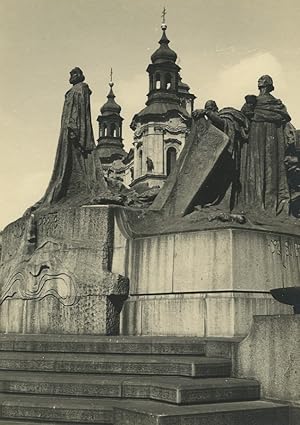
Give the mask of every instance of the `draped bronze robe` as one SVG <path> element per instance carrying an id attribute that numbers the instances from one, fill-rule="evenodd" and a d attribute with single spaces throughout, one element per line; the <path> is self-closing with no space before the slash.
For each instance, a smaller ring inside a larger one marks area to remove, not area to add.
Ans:
<path id="1" fill-rule="evenodd" d="M 284 130 L 286 124 L 291 119 L 285 107 L 280 100 L 275 98 L 270 94 L 265 94 L 257 96 L 257 103 L 254 112 L 254 116 L 251 124 L 248 144 L 244 145 L 242 154 L 241 191 L 239 198 L 238 206 L 246 212 L 253 211 L 257 212 L 262 211 L 266 212 L 272 215 L 288 214 L 289 192 L 284 161 L 286 146 L 286 138 Z"/>
<path id="2" fill-rule="evenodd" d="M 38 203 L 37 207 L 44 207 L 53 204 L 62 204 L 79 205 L 89 201 L 94 197 L 108 192 L 107 186 L 104 178 L 101 165 L 99 160 L 95 154 L 95 144 L 91 122 L 90 99 L 91 91 L 86 83 L 81 82 L 76 84 L 66 93 L 61 122 L 61 128 L 54 166 L 52 176 L 49 184 L 44 196 Z M 72 131 L 73 138 L 69 137 Z"/>

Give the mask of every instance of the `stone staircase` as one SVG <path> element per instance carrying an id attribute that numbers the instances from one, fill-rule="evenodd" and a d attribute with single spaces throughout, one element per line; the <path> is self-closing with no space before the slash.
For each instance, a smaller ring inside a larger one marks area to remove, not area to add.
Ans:
<path id="1" fill-rule="evenodd" d="M 284 425 L 289 425 L 289 414 L 287 406 L 260 400 L 260 385 L 255 380 L 231 378 L 231 360 L 220 357 L 217 346 L 212 350 L 208 350 L 207 343 L 199 338 L 147 337 L 117 337 L 62 335 L 19 335 L 9 334 L 0 336 L 0 424 L 31 425 L 76 425 L 82 424 L 123 425 Z"/>

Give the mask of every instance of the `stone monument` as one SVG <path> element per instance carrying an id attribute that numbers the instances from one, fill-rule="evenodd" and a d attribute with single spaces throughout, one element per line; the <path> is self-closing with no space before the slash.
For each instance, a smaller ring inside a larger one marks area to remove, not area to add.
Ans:
<path id="1" fill-rule="evenodd" d="M 119 181 L 110 177 L 104 178 L 101 165 L 94 154 L 94 142 L 90 116 L 90 91 L 79 68 L 75 68 L 71 73 L 70 83 L 74 86 L 67 92 L 62 118 L 62 125 L 53 174 L 45 194 L 24 216 L 4 229 L 2 239 L 0 312 L 2 332 L 100 333 L 113 334 L 120 332 L 126 335 L 157 335 L 226 337 L 247 335 L 253 315 L 292 312 L 291 306 L 278 303 L 270 294 L 271 289 L 297 285 L 300 266 L 300 228 L 297 219 L 288 216 L 289 193 L 285 167 L 285 155 L 291 152 L 289 116 L 282 102 L 270 95 L 274 85 L 270 76 L 259 78 L 259 96 L 248 95 L 241 111 L 230 107 L 219 110 L 215 101 L 207 101 L 203 109 L 194 112 L 190 134 L 173 170 L 162 187 L 139 193 L 127 188 Z"/>
<path id="2" fill-rule="evenodd" d="M 101 165 L 94 154 L 95 144 L 91 122 L 90 101 L 91 92 L 84 80 L 83 72 L 77 67 L 70 72 L 70 82 L 73 86 L 66 94 L 62 115 L 60 136 L 51 180 L 42 199 L 26 211 L 23 217 L 12 223 L 5 228 L 2 235 L 2 251 L 0 271 L 0 332 L 37 333 L 86 333 L 115 334 L 119 332 L 119 315 L 122 305 L 128 294 L 128 278 L 111 272 L 113 249 L 113 211 L 109 204 L 119 204 L 121 198 L 111 192 L 104 178 Z"/>
<path id="3" fill-rule="evenodd" d="M 122 315 L 122 332 L 126 334 L 159 335 L 185 335 L 217 337 L 244 336 L 249 331 L 253 315 L 266 315 L 292 313 L 292 307 L 277 303 L 269 293 L 272 288 L 299 285 L 300 257 L 300 228 L 298 220 L 289 214 L 289 191 L 285 165 L 285 157 L 291 148 L 289 116 L 282 102 L 270 95 L 274 85 L 270 76 L 262 76 L 258 82 L 259 96 L 249 95 L 241 111 L 231 108 L 225 108 L 219 111 L 214 101 L 207 102 L 204 110 L 194 111 L 191 132 L 174 169 L 149 209 L 140 215 L 126 210 L 118 210 L 118 220 L 123 240 L 123 257 L 114 263 L 114 271 L 121 273 L 126 270 L 130 280 L 130 298 L 126 301 Z M 131 256 L 125 259 L 125 245 Z"/>

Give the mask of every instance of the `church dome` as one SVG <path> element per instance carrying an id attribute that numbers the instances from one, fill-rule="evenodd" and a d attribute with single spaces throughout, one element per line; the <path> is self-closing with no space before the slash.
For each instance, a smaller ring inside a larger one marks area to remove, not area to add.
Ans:
<path id="1" fill-rule="evenodd" d="M 175 63 L 177 59 L 177 54 L 171 49 L 170 49 L 168 45 L 170 41 L 168 39 L 166 35 L 166 31 L 167 30 L 163 29 L 163 33 L 161 38 L 159 42 L 160 46 L 152 55 L 151 58 L 152 63 L 154 64 L 166 62 L 171 62 Z"/>
<path id="2" fill-rule="evenodd" d="M 108 99 L 106 103 L 101 107 L 100 111 L 102 115 L 112 114 L 113 113 L 120 114 L 121 110 L 121 107 L 115 101 L 115 96 L 112 89 L 113 85 L 113 83 L 110 83 L 110 90 L 108 95 L 107 98 Z"/>

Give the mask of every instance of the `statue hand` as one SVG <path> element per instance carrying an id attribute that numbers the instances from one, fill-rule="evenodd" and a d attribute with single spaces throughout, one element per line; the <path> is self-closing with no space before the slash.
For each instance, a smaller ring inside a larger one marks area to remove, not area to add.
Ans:
<path id="1" fill-rule="evenodd" d="M 210 116 L 214 114 L 214 113 L 211 109 L 207 109 L 205 110 L 205 114 L 209 119 Z"/>
<path id="2" fill-rule="evenodd" d="M 203 109 L 197 109 L 192 112 L 192 116 L 194 120 L 197 120 L 204 117 L 206 113 L 207 112 Z"/>

